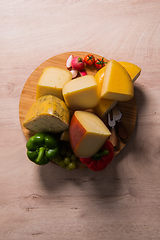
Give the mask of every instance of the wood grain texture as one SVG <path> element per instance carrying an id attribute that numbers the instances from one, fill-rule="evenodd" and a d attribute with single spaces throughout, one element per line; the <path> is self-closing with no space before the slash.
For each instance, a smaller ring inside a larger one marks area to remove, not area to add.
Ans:
<path id="1" fill-rule="evenodd" d="M 71 240 L 104 240 L 108 239 L 117 240 L 159 240 L 160 236 L 160 127 L 160 103 L 159 99 L 160 87 L 160 73 L 159 69 L 160 61 L 160 0 L 136 0 L 118 0 L 114 1 L 106 0 L 70 0 L 48 1 L 36 0 L 31 1 L 7 0 L 1 1 L 0 16 L 0 74 L 0 158 L 1 162 L 0 173 L 0 240 L 38 239 Z M 37 166 L 28 161 L 25 148 L 26 140 L 19 121 L 19 102 L 22 90 L 27 79 L 37 67 L 47 59 L 62 53 L 76 51 L 92 52 L 110 59 L 114 59 L 118 61 L 128 61 L 136 64 L 142 68 L 142 73 L 135 83 L 135 95 L 137 106 L 137 118 L 136 125 L 128 143 L 106 170 L 100 173 L 95 173 L 86 169 L 76 170 L 71 173 L 51 163 L 43 167 Z"/>
<path id="2" fill-rule="evenodd" d="M 19 117 L 22 129 L 25 136 L 27 140 L 32 136 L 35 134 L 24 127 L 23 124 L 26 115 L 30 108 L 36 100 L 36 90 L 37 84 L 41 74 L 45 67 L 54 66 L 66 69 L 65 64 L 67 59 L 71 54 L 74 56 L 79 56 L 83 58 L 90 53 L 84 52 L 80 52 L 74 51 L 76 52 L 68 52 L 57 55 L 47 60 L 34 70 L 27 80 L 22 90 L 19 103 Z M 123 149 L 130 138 L 134 129 L 136 123 L 137 113 L 137 108 L 136 101 L 135 97 L 129 101 L 125 102 L 118 102 L 117 106 L 118 106 L 122 113 L 122 118 L 121 120 L 127 131 L 128 135 L 127 139 L 122 141 L 119 137 L 117 145 L 115 148 L 114 151 L 115 156 Z M 97 71 L 94 66 L 86 66 L 87 75 L 88 74 L 95 75 Z M 77 168 L 86 168 L 87 166 L 83 164 L 79 161 L 77 165 Z M 103 120 L 107 126 L 108 128 L 107 114 L 104 120 L 103 118 Z M 95 57 L 95 58 L 102 57 L 93 53 Z M 109 59 L 105 59 L 106 62 Z"/>

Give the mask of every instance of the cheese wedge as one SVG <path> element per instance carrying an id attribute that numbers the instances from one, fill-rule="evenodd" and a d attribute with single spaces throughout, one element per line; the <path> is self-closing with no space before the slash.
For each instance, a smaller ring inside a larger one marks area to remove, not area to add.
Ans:
<path id="1" fill-rule="evenodd" d="M 77 78 L 71 81 L 70 81 L 64 85 L 63 90 L 62 89 L 64 99 L 68 107 L 72 110 L 85 110 L 91 108 L 93 108 L 98 104 L 99 100 L 97 85 L 95 78 L 91 75 L 85 75 L 87 76 L 79 77 Z"/>
<path id="2" fill-rule="evenodd" d="M 62 132 L 61 137 L 60 135 L 60 140 L 65 141 L 70 141 L 69 136 L 69 130 Z"/>
<path id="3" fill-rule="evenodd" d="M 47 96 L 43 96 L 34 102 L 33 104 L 26 115 L 23 125 L 26 128 L 34 132 L 51 132 L 55 133 L 65 131 L 69 129 L 70 116 L 70 112 L 64 101 L 54 96 L 50 95 L 45 95 Z"/>
<path id="4" fill-rule="evenodd" d="M 107 127 L 98 116 L 97 116 L 93 113 L 85 111 L 75 111 L 70 123 L 69 133 L 71 146 L 74 152 L 77 157 L 90 157 L 97 153 L 111 134 Z"/>
<path id="5" fill-rule="evenodd" d="M 116 105 L 118 101 L 111 100 L 105 99 L 100 99 L 100 101 L 98 105 L 94 108 L 94 113 L 96 113 L 101 119 L 104 118 L 105 115 Z"/>
<path id="6" fill-rule="evenodd" d="M 95 77 L 98 87 L 98 93 L 100 98 L 102 86 L 104 78 L 106 66 L 105 66 L 103 67 L 99 70 L 97 72 L 94 77 Z"/>
<path id="7" fill-rule="evenodd" d="M 118 102 L 113 100 L 103 99 L 101 98 L 97 106 L 93 109 L 96 114 L 101 118 L 103 118 L 117 103 Z M 105 66 L 103 67 L 98 71 L 97 72 L 94 77 L 95 77 L 98 87 L 98 94 L 100 98 L 102 86 L 104 78 L 106 66 Z"/>
<path id="8" fill-rule="evenodd" d="M 135 82 L 138 77 L 139 77 L 141 72 L 141 68 L 134 64 L 129 62 L 120 61 L 119 63 L 126 69 L 130 76 L 133 82 Z"/>
<path id="9" fill-rule="evenodd" d="M 94 112 L 101 118 L 103 118 L 117 103 L 118 102 L 113 100 L 103 99 L 101 98 L 98 105 L 94 108 Z M 126 62 L 119 62 L 127 71 L 131 77 L 132 79 L 133 84 L 139 76 L 141 72 L 141 68 L 132 63 Z M 102 68 L 95 74 L 95 78 L 98 85 L 98 92 L 101 93 L 101 90 L 104 77 L 106 66 Z"/>
<path id="10" fill-rule="evenodd" d="M 64 84 L 71 80 L 72 80 L 72 75 L 70 71 L 66 69 L 59 68 L 57 67 L 51 66 L 46 68 L 45 68 L 42 73 L 38 82 L 36 92 L 36 99 L 40 98 L 41 96 L 48 95 L 52 95 L 57 97 L 63 100 L 62 91 Z"/>
<path id="11" fill-rule="evenodd" d="M 101 91 L 101 98 L 119 101 L 126 101 L 131 99 L 134 95 L 134 88 L 132 80 L 128 73 L 125 69 L 121 64 L 114 60 L 110 60 L 107 64 L 106 66 L 104 78 Z"/>

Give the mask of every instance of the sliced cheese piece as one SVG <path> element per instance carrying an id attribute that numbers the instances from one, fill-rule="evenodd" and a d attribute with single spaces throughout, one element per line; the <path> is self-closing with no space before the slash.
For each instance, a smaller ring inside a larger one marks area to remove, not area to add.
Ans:
<path id="1" fill-rule="evenodd" d="M 34 132 L 51 132 L 55 133 L 64 131 L 69 129 L 70 116 L 70 112 L 64 101 L 54 96 L 50 95 L 45 95 L 47 96 L 43 96 L 34 102 L 33 104 L 26 115 L 23 125 L 26 128 Z"/>
<path id="2" fill-rule="evenodd" d="M 110 60 L 107 64 L 106 66 L 104 78 L 101 91 L 101 98 L 119 101 L 126 101 L 131 99 L 134 95 L 134 88 L 132 80 L 128 73 L 125 69 L 121 64 L 114 60 Z"/>
<path id="3" fill-rule="evenodd" d="M 85 75 L 87 76 L 79 77 L 77 78 L 71 81 L 70 81 L 64 85 L 63 90 L 62 89 L 64 99 L 68 107 L 72 110 L 85 110 L 91 108 L 93 108 L 98 104 L 99 100 L 97 85 L 95 78 L 91 75 Z"/>
<path id="4" fill-rule="evenodd" d="M 44 69 L 41 75 L 37 85 L 36 95 L 36 99 L 40 98 L 41 96 L 48 95 L 53 95 L 63 100 L 62 91 L 62 89 L 65 83 L 66 83 L 72 79 L 72 75 L 70 71 L 66 69 L 64 69 L 57 67 L 51 66 Z"/>
<path id="5" fill-rule="evenodd" d="M 60 140 L 65 141 L 70 141 L 69 134 L 69 130 L 62 132 L 60 139 Z"/>
<path id="6" fill-rule="evenodd" d="M 129 62 L 120 61 L 119 63 L 126 69 L 130 76 L 133 82 L 135 82 L 138 77 L 139 77 L 141 72 L 141 68 L 134 64 Z"/>
<path id="7" fill-rule="evenodd" d="M 98 105 L 94 108 L 94 113 L 96 113 L 100 118 L 104 118 L 105 115 L 116 105 L 118 101 L 111 100 L 105 99 L 100 99 L 100 101 Z"/>
<path id="8" fill-rule="evenodd" d="M 107 127 L 98 116 L 93 113 L 85 111 L 75 111 L 70 123 L 69 133 L 70 139 L 70 143 L 74 152 L 77 157 L 90 157 L 97 153 L 111 134 Z"/>

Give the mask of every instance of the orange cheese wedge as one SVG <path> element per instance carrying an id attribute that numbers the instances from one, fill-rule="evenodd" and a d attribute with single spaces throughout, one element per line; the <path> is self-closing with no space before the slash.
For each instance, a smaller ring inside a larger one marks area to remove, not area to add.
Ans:
<path id="1" fill-rule="evenodd" d="M 111 134 L 107 127 L 98 116 L 93 113 L 85 111 L 75 111 L 70 123 L 69 132 L 70 141 L 72 148 L 74 152 L 77 157 L 90 157 L 97 153 L 102 146 L 109 137 Z"/>

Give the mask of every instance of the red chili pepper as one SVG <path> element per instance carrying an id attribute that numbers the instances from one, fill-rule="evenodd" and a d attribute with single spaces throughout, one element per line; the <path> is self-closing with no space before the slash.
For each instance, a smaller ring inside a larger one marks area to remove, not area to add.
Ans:
<path id="1" fill-rule="evenodd" d="M 104 170 L 107 166 L 107 165 L 111 163 L 114 157 L 114 149 L 112 143 L 108 140 L 107 140 L 99 152 L 93 156 L 89 158 L 80 158 L 80 161 L 84 164 L 88 166 L 88 168 L 92 170 L 93 171 L 100 171 Z"/>

